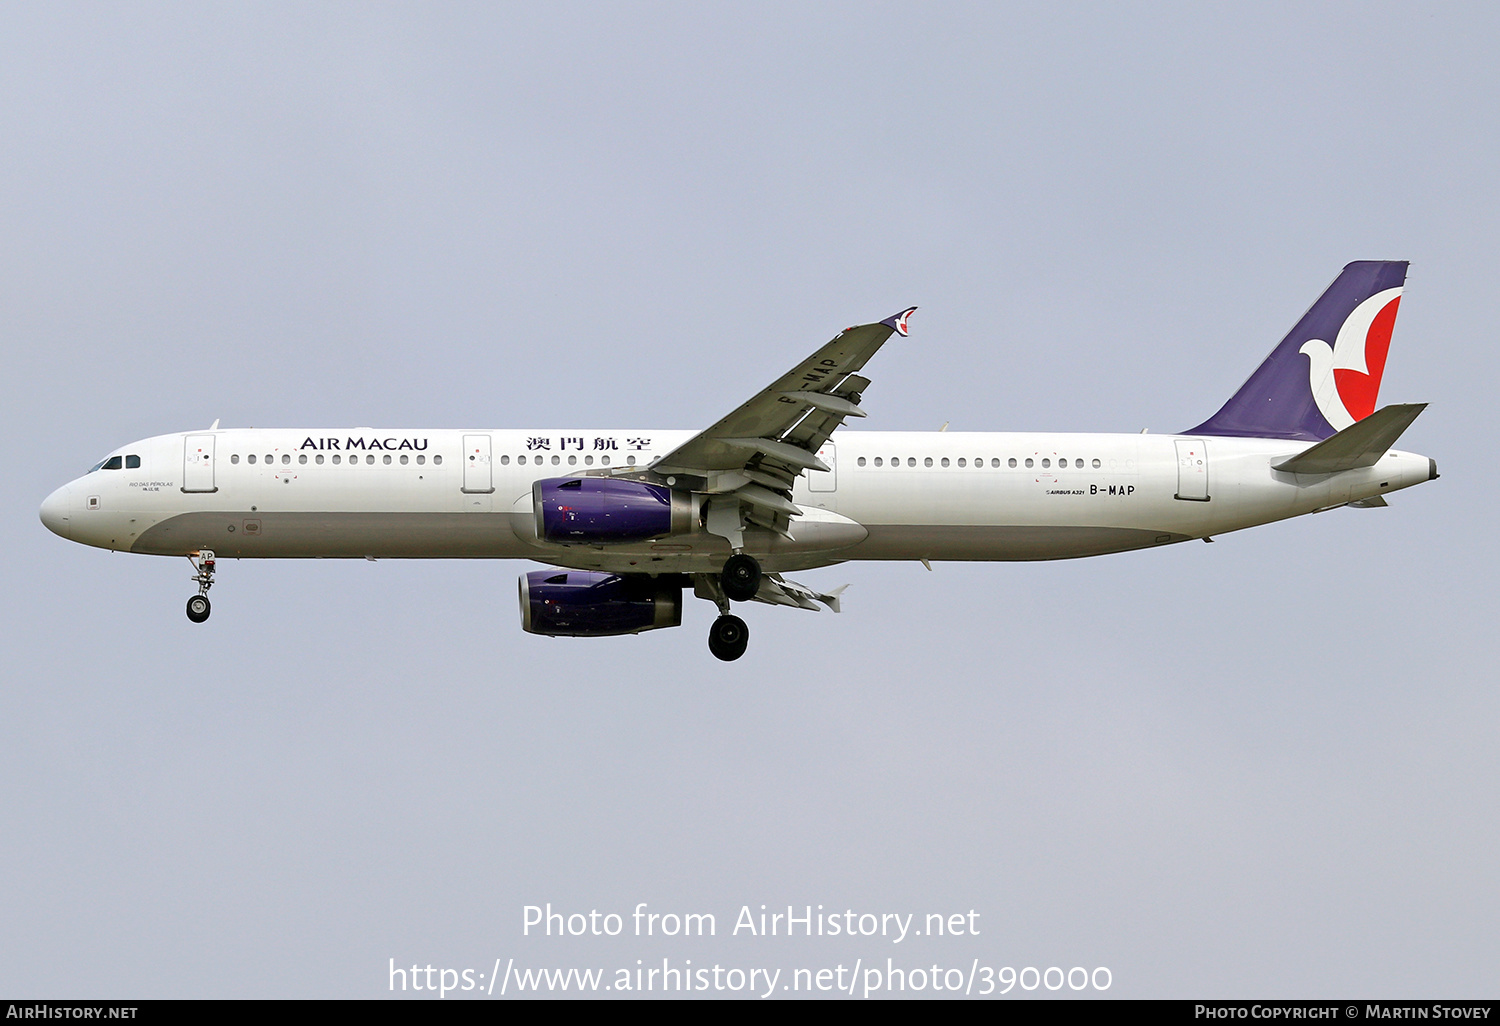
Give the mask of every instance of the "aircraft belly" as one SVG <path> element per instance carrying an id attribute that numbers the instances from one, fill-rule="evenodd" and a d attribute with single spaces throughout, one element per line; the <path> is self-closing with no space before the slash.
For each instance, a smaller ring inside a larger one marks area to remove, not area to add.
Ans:
<path id="1" fill-rule="evenodd" d="M 521 558 L 535 553 L 517 538 L 510 513 L 426 512 L 261 512 L 240 510 L 185 513 L 165 520 L 144 531 L 130 551 L 173 556 L 208 548 L 225 558 L 349 558 L 370 557 L 401 558 Z"/>
<path id="2" fill-rule="evenodd" d="M 928 525 L 871 525 L 869 539 L 840 555 L 847 560 L 924 559 L 966 561 L 1017 561 L 1074 558 L 1151 547 L 1187 540 L 1192 536 L 1168 531 L 1118 527 L 1018 525 L 992 526 L 936 524 Z"/>

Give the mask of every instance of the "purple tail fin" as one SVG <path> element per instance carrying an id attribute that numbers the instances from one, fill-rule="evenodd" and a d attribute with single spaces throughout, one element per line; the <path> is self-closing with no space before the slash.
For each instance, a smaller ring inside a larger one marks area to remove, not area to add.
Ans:
<path id="1" fill-rule="evenodd" d="M 1310 441 L 1324 439 L 1373 413 L 1408 264 L 1404 261 L 1358 261 L 1349 264 L 1238 391 L 1213 417 L 1184 434 L 1281 438 Z"/>

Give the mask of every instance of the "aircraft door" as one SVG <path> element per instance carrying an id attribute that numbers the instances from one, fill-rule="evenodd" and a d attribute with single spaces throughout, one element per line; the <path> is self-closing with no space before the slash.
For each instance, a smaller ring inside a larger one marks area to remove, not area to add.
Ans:
<path id="1" fill-rule="evenodd" d="M 807 470 L 808 486 L 810 492 L 834 492 L 836 488 L 837 466 L 835 444 L 830 441 L 825 443 L 816 455 L 831 469 L 827 472 L 812 470 Z"/>
<path id="2" fill-rule="evenodd" d="M 190 435 L 185 438 L 183 479 L 181 491 L 185 493 L 211 493 L 216 491 L 214 466 L 215 436 L 211 434 L 205 435 Z"/>
<path id="3" fill-rule="evenodd" d="M 1178 460 L 1178 486 L 1175 498 L 1190 501 L 1209 501 L 1208 472 L 1205 441 L 1201 439 L 1177 439 L 1175 443 Z"/>
<path id="4" fill-rule="evenodd" d="M 464 464 L 462 492 L 471 494 L 488 494 L 494 492 L 492 476 L 491 435 L 483 434 L 463 435 L 464 451 Z"/>

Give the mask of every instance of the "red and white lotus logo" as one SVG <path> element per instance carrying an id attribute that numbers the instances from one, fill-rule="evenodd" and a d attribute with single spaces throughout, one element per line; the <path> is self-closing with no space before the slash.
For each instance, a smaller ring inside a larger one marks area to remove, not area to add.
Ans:
<path id="1" fill-rule="evenodd" d="M 1375 294 L 1358 305 L 1341 326 L 1333 346 L 1321 339 L 1308 340 L 1298 351 L 1310 357 L 1310 386 L 1319 411 L 1336 431 L 1345 429 L 1374 411 L 1402 290 L 1396 287 Z"/>

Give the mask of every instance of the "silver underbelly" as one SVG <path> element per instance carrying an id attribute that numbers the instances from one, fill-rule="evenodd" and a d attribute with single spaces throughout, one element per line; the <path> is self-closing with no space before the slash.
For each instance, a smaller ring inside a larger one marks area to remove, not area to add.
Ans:
<path id="1" fill-rule="evenodd" d="M 516 537 L 510 512 L 274 512 L 224 511 L 188 513 L 174 516 L 145 530 L 130 551 L 172 556 L 208 548 L 224 558 L 520 558 L 535 552 Z"/>
<path id="2" fill-rule="evenodd" d="M 918 559 L 964 561 L 1021 561 L 1075 558 L 1140 549 L 1189 540 L 1188 535 L 1156 530 L 1097 526 L 914 525 L 867 525 L 868 539 L 840 554 L 846 560 L 905 560 Z"/>

